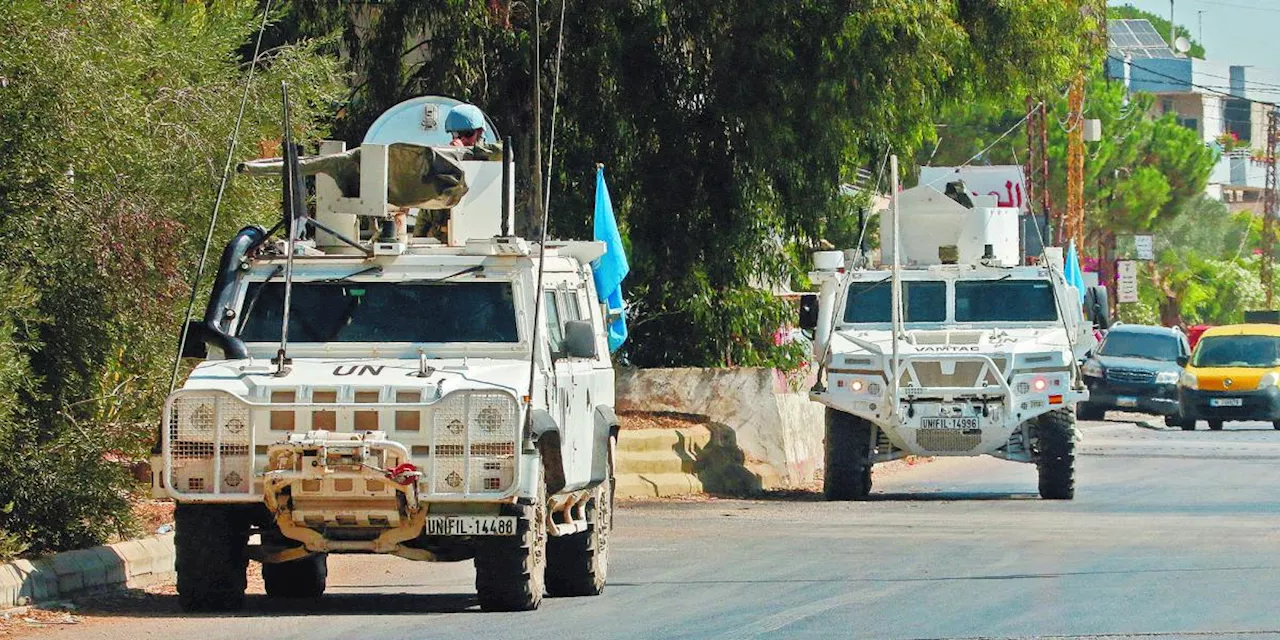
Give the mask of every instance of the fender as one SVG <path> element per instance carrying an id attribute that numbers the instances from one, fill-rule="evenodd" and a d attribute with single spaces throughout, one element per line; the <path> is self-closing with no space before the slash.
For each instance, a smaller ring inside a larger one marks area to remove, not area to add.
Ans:
<path id="1" fill-rule="evenodd" d="M 531 438 L 539 453 L 542 463 L 547 495 L 557 494 L 565 488 L 566 480 L 562 455 L 562 439 L 560 427 L 556 423 L 553 417 L 546 410 L 536 409 L 532 411 L 531 422 Z"/>

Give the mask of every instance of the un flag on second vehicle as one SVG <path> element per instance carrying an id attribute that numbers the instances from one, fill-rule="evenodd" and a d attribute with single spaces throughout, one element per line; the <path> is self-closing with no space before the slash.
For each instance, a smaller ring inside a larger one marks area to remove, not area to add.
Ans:
<path id="1" fill-rule="evenodd" d="M 1064 261 L 1064 278 L 1067 284 L 1072 285 L 1077 291 L 1080 300 L 1083 305 L 1085 297 L 1086 286 L 1074 240 L 1072 240 L 1066 253 Z"/>
<path id="2" fill-rule="evenodd" d="M 597 170 L 594 218 L 594 240 L 605 242 L 606 252 L 592 263 L 595 286 L 601 302 L 605 304 L 611 317 L 617 317 L 611 322 L 606 319 L 610 352 L 615 352 L 626 339 L 625 309 L 621 291 L 621 283 L 630 271 L 604 177 L 603 166 L 599 166 Z"/>

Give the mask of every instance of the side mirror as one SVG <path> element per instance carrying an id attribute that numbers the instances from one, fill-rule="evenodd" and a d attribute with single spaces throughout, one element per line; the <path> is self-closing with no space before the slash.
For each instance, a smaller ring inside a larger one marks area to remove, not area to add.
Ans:
<path id="1" fill-rule="evenodd" d="M 818 297 L 816 294 L 803 294 L 800 299 L 799 308 L 799 325 L 801 329 L 808 330 L 815 330 L 818 323 L 818 310 L 819 312 Z"/>
<path id="2" fill-rule="evenodd" d="M 205 326 L 201 320 L 187 320 L 186 339 L 181 343 L 180 358 L 197 358 L 201 359 L 206 358 L 208 354 L 207 347 L 205 340 Z M 183 338 L 180 333 L 179 338 Z"/>
<path id="3" fill-rule="evenodd" d="M 1085 302 L 1085 312 L 1089 320 L 1099 329 L 1104 331 L 1110 328 L 1112 324 L 1109 305 L 1107 288 L 1103 286 L 1093 286 L 1086 289 Z"/>
<path id="4" fill-rule="evenodd" d="M 566 321 L 564 326 L 566 355 L 571 358 L 595 358 L 597 354 L 596 347 L 596 336 L 591 322 L 586 320 L 578 320 L 576 321 Z"/>
<path id="5" fill-rule="evenodd" d="M 1189 357 L 1185 355 L 1179 355 L 1176 361 L 1179 367 L 1185 368 L 1189 363 Z"/>

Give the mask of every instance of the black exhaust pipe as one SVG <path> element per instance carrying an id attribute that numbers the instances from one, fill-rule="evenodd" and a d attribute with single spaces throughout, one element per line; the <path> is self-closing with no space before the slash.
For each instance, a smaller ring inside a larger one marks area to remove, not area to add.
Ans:
<path id="1" fill-rule="evenodd" d="M 261 226 L 251 225 L 241 229 L 225 247 L 221 256 L 202 325 L 205 343 L 221 350 L 227 359 L 244 359 L 249 357 L 247 348 L 242 340 L 232 334 L 239 320 L 234 307 L 236 290 L 234 286 L 241 274 L 248 272 L 242 266 L 248 253 L 258 247 L 266 238 L 267 232 Z"/>

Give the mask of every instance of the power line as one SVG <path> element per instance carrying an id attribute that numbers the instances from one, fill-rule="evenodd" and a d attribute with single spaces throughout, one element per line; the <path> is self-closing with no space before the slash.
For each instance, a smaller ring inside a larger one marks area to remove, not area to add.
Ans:
<path id="1" fill-rule="evenodd" d="M 1180 85 L 1185 84 L 1215 94 L 1234 99 L 1243 100 L 1252 103 L 1265 105 L 1273 108 L 1277 107 L 1276 103 L 1244 98 L 1206 86 L 1194 83 L 1188 82 L 1183 79 L 1144 67 L 1131 61 L 1127 61 L 1130 66 L 1155 76 L 1164 78 L 1175 82 Z M 1108 53 L 1109 58 L 1122 62 L 1126 62 L 1123 58 Z"/>
<path id="2" fill-rule="evenodd" d="M 1280 12 L 1280 8 L 1244 5 L 1226 2 L 1222 2 L 1215 0 L 1198 0 L 1199 4 L 1246 9 L 1270 12 Z"/>
<path id="3" fill-rule="evenodd" d="M 981 157 L 993 148 L 1030 118 L 1035 111 L 1039 108 L 1040 103 L 1035 103 L 1037 104 L 1012 126 L 1002 134 L 993 142 L 963 163 L 956 168 L 962 168 L 969 165 L 975 160 Z M 930 186 L 947 177 L 943 175 L 927 184 Z"/>

